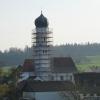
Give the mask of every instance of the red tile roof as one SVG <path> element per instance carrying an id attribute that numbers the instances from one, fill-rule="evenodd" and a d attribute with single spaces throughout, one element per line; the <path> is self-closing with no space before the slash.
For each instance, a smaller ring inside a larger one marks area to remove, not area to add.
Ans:
<path id="1" fill-rule="evenodd" d="M 33 59 L 25 59 L 23 66 L 23 72 L 34 72 L 35 68 L 34 66 L 34 62 Z"/>
<path id="2" fill-rule="evenodd" d="M 77 72 L 77 69 L 74 62 L 73 61 L 71 57 L 55 57 L 51 60 L 51 64 L 52 72 L 61 73 L 69 73 L 72 72 L 70 73 Z"/>
<path id="3" fill-rule="evenodd" d="M 69 73 L 72 72 L 70 73 L 77 72 L 77 69 L 71 57 L 55 57 L 51 59 L 51 71 L 57 73 Z M 34 60 L 32 59 L 27 59 L 24 61 L 23 68 L 23 72 L 34 72 L 35 70 Z"/>

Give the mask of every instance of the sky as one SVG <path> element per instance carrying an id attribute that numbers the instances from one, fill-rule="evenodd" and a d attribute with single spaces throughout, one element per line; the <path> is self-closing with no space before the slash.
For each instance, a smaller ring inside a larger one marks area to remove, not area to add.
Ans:
<path id="1" fill-rule="evenodd" d="M 26 45 L 31 46 L 32 44 L 32 30 L 35 29 L 34 22 L 34 21 L 40 14 L 42 9 L 43 14 L 48 18 L 49 24 L 49 28 L 51 28 L 53 32 L 53 40 L 54 45 L 58 44 L 57 45 L 69 43 L 81 43 L 92 42 L 90 43 L 96 42 L 100 43 L 100 0 L 0 0 L 0 50 L 2 50 L 2 51 L 11 47 L 17 47 L 23 49 Z"/>

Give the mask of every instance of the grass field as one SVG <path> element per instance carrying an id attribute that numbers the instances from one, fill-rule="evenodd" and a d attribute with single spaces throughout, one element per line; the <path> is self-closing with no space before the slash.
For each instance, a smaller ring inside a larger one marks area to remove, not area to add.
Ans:
<path id="1" fill-rule="evenodd" d="M 2 69 L 4 73 L 9 73 L 9 72 L 11 68 L 15 68 L 17 66 L 4 66 L 0 67 L 0 69 Z"/>
<path id="2" fill-rule="evenodd" d="M 76 65 L 79 70 L 84 71 L 88 70 L 89 69 L 94 66 L 100 67 L 100 55 L 96 56 L 89 56 L 85 57 L 88 59 L 88 62 L 81 63 Z"/>

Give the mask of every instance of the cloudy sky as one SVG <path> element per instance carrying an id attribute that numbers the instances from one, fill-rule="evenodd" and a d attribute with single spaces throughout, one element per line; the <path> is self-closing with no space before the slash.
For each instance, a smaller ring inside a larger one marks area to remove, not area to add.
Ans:
<path id="1" fill-rule="evenodd" d="M 32 45 L 31 41 L 32 35 L 32 29 L 34 29 L 35 28 L 34 23 L 35 18 L 39 16 L 42 9 L 44 15 L 48 18 L 49 22 L 49 27 L 53 29 L 54 43 L 54 44 L 58 44 L 75 43 L 97 42 L 100 42 L 100 0 L 0 0 L 0 50 L 4 50 L 9 48 L 12 47 L 24 48 L 26 44 L 27 45 L 31 46 Z"/>

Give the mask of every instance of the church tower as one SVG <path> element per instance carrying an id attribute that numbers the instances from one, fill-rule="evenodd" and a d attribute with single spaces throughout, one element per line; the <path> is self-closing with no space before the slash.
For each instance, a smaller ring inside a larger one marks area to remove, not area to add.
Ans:
<path id="1" fill-rule="evenodd" d="M 34 58 L 35 70 L 35 74 L 37 77 L 38 78 L 39 78 L 45 81 L 50 80 L 51 76 L 51 72 L 50 63 L 51 55 L 52 39 L 52 33 L 49 28 L 48 26 L 49 26 L 47 18 L 43 16 L 45 15 L 42 14 L 42 11 L 41 14 L 37 19 L 36 17 L 35 23 L 35 27 L 36 27 L 34 31 L 33 32 L 33 46 L 34 56 L 33 60 Z"/>

